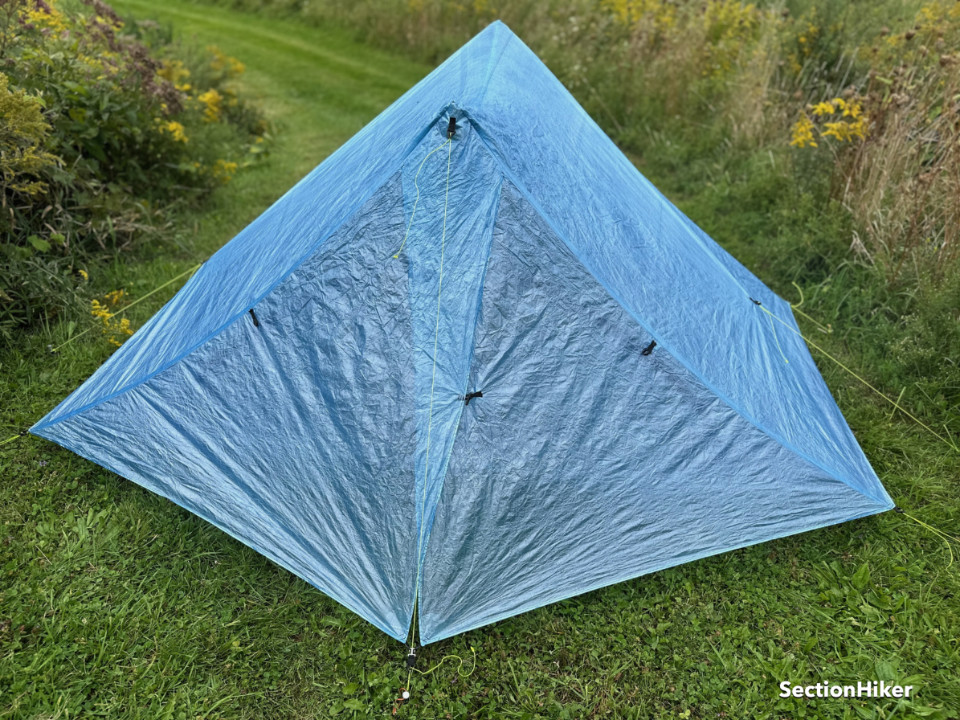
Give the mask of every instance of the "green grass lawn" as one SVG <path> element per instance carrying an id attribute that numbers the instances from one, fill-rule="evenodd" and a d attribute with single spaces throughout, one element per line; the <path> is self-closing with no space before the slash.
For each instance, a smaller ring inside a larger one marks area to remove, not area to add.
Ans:
<path id="1" fill-rule="evenodd" d="M 889 513 L 688 564 L 549 606 L 428 647 L 422 653 L 421 668 L 456 653 L 473 672 L 462 678 L 451 660 L 426 677 L 414 677 L 413 700 L 397 713 L 408 718 L 769 717 L 854 718 L 960 718 L 960 570 L 941 541 L 901 516 Z M 405 676 L 402 646 L 288 572 L 173 504 L 51 444 L 30 436 L 0 449 L 0 718 L 302 718 L 390 716 Z M 219 191 L 204 211 L 179 217 L 176 243 L 118 264 L 91 280 L 102 292 L 123 286 L 135 298 L 207 257 L 429 69 L 351 42 L 344 33 L 174 1 L 123 0 L 113 3 L 121 12 L 171 23 L 180 37 L 218 46 L 248 65 L 242 83 L 263 105 L 277 129 L 269 156 Z M 827 380 L 878 473 L 898 503 L 946 530 L 959 511 L 957 455 L 908 423 L 898 421 L 859 385 L 825 365 Z M 67 337 L 67 323 L 26 335 L 1 361 L 0 416 L 5 435 L 30 425 L 85 379 L 111 352 L 106 340 L 94 331 L 52 357 L 43 348 Z M 779 681 L 852 683 L 880 679 L 916 686 L 914 701 L 822 700 L 814 704 L 777 698 Z M 695 209 L 711 207 L 713 189 L 666 176 L 654 179 L 685 190 L 685 208 L 713 231 Z M 131 312 L 136 327 L 175 289 L 170 288 Z"/>

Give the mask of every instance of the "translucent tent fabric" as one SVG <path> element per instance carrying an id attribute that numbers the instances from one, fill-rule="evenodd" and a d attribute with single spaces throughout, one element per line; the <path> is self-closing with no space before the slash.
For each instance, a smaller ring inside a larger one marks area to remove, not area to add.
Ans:
<path id="1" fill-rule="evenodd" d="M 642 177 L 531 51 L 500 22 L 492 24 L 375 119 L 205 263 L 180 292 L 77 390 L 31 429 L 189 509 L 308 581 L 398 640 L 408 637 L 417 598 L 420 642 L 428 643 L 588 590 L 723 551 L 891 509 L 893 504 L 863 454 L 798 334 L 790 307 L 713 241 Z M 449 118 L 456 117 L 456 135 L 447 142 Z"/>

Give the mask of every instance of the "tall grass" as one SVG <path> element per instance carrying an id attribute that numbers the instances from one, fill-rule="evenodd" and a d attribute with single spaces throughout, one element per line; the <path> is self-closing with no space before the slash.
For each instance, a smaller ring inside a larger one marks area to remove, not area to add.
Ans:
<path id="1" fill-rule="evenodd" d="M 496 17 L 505 21 L 533 47 L 601 124 L 630 152 L 646 153 L 652 136 L 665 131 L 697 152 L 729 141 L 755 150 L 760 144 L 778 155 L 787 146 L 791 125 L 806 106 L 846 94 L 863 95 L 868 130 L 854 142 L 834 142 L 820 159 L 836 194 L 855 221 L 859 249 L 874 262 L 881 253 L 888 282 L 899 281 L 905 266 L 913 265 L 913 284 L 939 279 L 956 270 L 960 165 L 956 144 L 960 9 L 952 0 L 881 2 L 864 9 L 834 0 L 801 0 L 749 4 L 734 0 L 532 0 L 453 2 L 446 0 L 416 0 L 386 4 L 368 0 L 322 0 L 305 5 L 283 0 L 221 0 L 224 5 L 297 16 L 311 23 L 338 23 L 352 28 L 363 41 L 402 50 L 425 62 L 438 62 Z M 810 169 L 802 163 L 795 169 L 801 176 Z"/>

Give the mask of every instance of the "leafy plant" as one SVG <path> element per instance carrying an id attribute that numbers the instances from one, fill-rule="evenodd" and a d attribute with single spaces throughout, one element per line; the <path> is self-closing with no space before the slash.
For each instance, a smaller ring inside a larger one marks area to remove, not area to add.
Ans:
<path id="1" fill-rule="evenodd" d="M 185 53 L 190 66 L 174 57 L 170 37 L 132 22 L 130 27 L 102 0 L 87 0 L 70 11 L 40 0 L 8 0 L 0 5 L 0 149 L 0 188 L 3 192 L 0 219 L 0 253 L 6 269 L 0 278 L 0 342 L 11 340 L 13 329 L 59 316 L 87 292 L 75 269 L 164 238 L 168 216 L 177 206 L 201 201 L 210 191 L 228 181 L 243 162 L 248 164 L 259 155 L 267 128 L 259 112 L 239 97 L 230 82 L 243 70 L 242 64 L 215 49 Z M 170 73 L 190 74 L 194 70 L 199 80 L 188 86 Z"/>

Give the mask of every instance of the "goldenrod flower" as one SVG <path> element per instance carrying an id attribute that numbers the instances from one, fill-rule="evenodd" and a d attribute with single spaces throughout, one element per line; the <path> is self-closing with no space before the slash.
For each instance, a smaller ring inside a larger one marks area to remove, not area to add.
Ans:
<path id="1" fill-rule="evenodd" d="M 122 344 L 118 337 L 131 336 L 133 332 L 128 318 L 114 319 L 117 313 L 111 313 L 107 306 L 94 298 L 91 302 L 91 315 L 102 325 L 101 330 L 111 344 L 118 347 Z M 113 306 L 117 305 L 125 296 L 125 292 L 122 288 L 106 294 L 105 299 Z"/>
<path id="2" fill-rule="evenodd" d="M 850 125 L 852 135 L 861 139 L 865 139 L 868 131 L 867 120 L 866 116 L 860 115 L 855 122 Z"/>
<path id="3" fill-rule="evenodd" d="M 207 122 L 217 122 L 220 118 L 222 107 L 222 103 L 223 99 L 220 93 L 215 89 L 211 89 L 197 96 L 198 100 L 205 105 L 204 112 L 204 117 Z"/>
<path id="4" fill-rule="evenodd" d="M 825 123 L 825 129 L 821 134 L 822 137 L 836 137 L 840 142 L 852 140 L 851 125 L 845 122 L 840 121 L 838 122 L 831 122 Z"/>
<path id="5" fill-rule="evenodd" d="M 48 2 L 45 6 L 41 5 L 37 5 L 32 9 L 28 9 L 22 12 L 22 21 L 35 27 L 41 29 L 48 29 L 53 32 L 58 34 L 68 30 L 66 20 L 61 12 L 55 8 L 53 2 Z"/>
<path id="6" fill-rule="evenodd" d="M 211 168 L 211 173 L 214 178 L 223 183 L 228 183 L 238 168 L 238 163 L 235 162 L 218 159 Z"/>
<path id="7" fill-rule="evenodd" d="M 185 128 L 181 123 L 174 121 L 170 121 L 161 125 L 161 130 L 170 133 L 174 141 L 179 142 L 186 143 L 188 142 L 188 138 L 185 133 Z"/>
<path id="8" fill-rule="evenodd" d="M 165 61 L 157 73 L 159 76 L 167 80 L 179 88 L 182 81 L 190 77 L 190 71 L 184 65 L 182 61 L 177 60 Z"/>
<path id="9" fill-rule="evenodd" d="M 834 113 L 836 108 L 834 106 L 833 102 L 829 101 L 823 101 L 813 106 L 811 110 L 812 113 L 817 116 L 821 116 Z"/>
<path id="10" fill-rule="evenodd" d="M 792 131 L 792 138 L 790 145 L 798 148 L 811 147 L 818 147 L 813 133 L 814 126 L 807 114 L 803 114 L 794 125 Z"/>
<path id="11" fill-rule="evenodd" d="M 843 110 L 843 116 L 856 119 L 861 117 L 862 109 L 860 103 L 857 101 L 847 102 Z"/>

